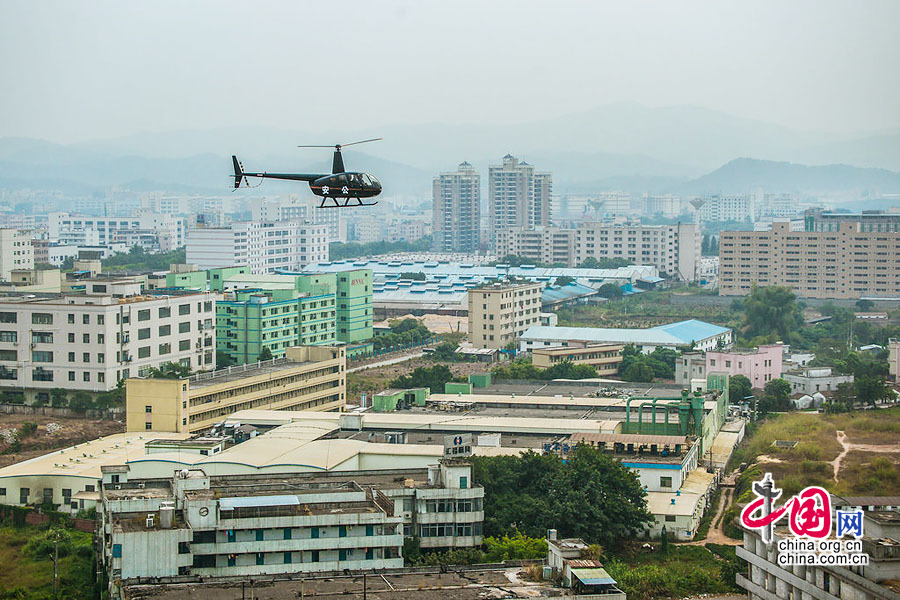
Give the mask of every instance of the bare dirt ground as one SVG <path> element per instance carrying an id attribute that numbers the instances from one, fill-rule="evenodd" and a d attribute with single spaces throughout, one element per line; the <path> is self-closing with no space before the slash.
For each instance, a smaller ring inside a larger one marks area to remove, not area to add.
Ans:
<path id="1" fill-rule="evenodd" d="M 0 414 L 0 430 L 15 429 L 20 430 L 25 421 L 35 423 L 38 427 L 33 435 L 26 437 L 20 437 L 20 452 L 7 453 L 10 445 L 0 440 L 0 467 L 5 466 L 46 454 L 56 449 L 64 448 L 103 436 L 126 431 L 124 423 L 112 420 L 96 420 L 52 417 L 37 415 Z M 59 425 L 60 429 L 53 433 L 48 433 L 47 425 L 52 423 Z"/>
<path id="2" fill-rule="evenodd" d="M 374 367 L 354 372 L 348 372 L 347 378 L 348 398 L 351 402 L 359 399 L 359 393 L 366 393 L 369 398 L 374 394 L 388 388 L 390 381 L 400 376 L 407 375 L 418 367 L 431 367 L 437 364 L 442 364 L 448 367 L 455 376 L 466 376 L 473 374 L 488 372 L 492 365 L 475 362 L 453 362 L 433 361 L 426 357 L 419 357 L 402 362 Z M 443 393 L 443 390 L 432 390 L 432 393 Z"/>
<path id="3" fill-rule="evenodd" d="M 688 545 L 703 545 L 707 543 L 712 543 L 726 545 L 742 545 L 743 541 L 730 538 L 725 535 L 719 520 L 723 513 L 731 506 L 734 488 L 722 488 L 722 492 L 718 506 L 715 513 L 712 518 L 710 528 L 705 539 L 691 542 Z"/>
<path id="4" fill-rule="evenodd" d="M 849 442 L 844 430 L 839 430 L 836 432 L 838 441 L 843 449 L 832 463 L 833 469 L 833 476 L 836 483 L 840 481 L 839 476 L 839 472 L 841 468 L 842 462 L 849 452 L 856 451 L 880 454 L 893 454 L 900 453 L 900 444 L 862 444 Z"/>

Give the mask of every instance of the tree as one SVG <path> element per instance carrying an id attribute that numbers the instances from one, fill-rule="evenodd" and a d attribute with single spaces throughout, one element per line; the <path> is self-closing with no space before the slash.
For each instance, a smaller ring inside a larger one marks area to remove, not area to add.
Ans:
<path id="1" fill-rule="evenodd" d="M 615 299 L 623 297 L 623 292 L 620 286 L 614 284 L 608 283 L 603 285 L 597 290 L 598 296 L 609 299 Z"/>
<path id="2" fill-rule="evenodd" d="M 431 367 L 419 367 L 414 370 L 408 375 L 402 376 L 392 380 L 389 384 L 390 388 L 406 389 L 426 387 L 435 393 L 443 393 L 445 384 L 450 381 L 454 381 L 454 376 L 447 366 L 439 364 Z"/>
<path id="3" fill-rule="evenodd" d="M 764 336 L 777 335 L 781 341 L 789 342 L 797 330 L 801 328 L 804 322 L 800 308 L 796 301 L 796 296 L 789 288 L 776 286 L 760 287 L 754 285 L 749 296 L 744 300 L 744 334 L 749 338 Z"/>
<path id="4" fill-rule="evenodd" d="M 856 302 L 856 307 L 859 311 L 863 312 L 867 312 L 871 311 L 875 306 L 874 302 L 868 299 L 861 299 Z"/>
<path id="5" fill-rule="evenodd" d="M 646 361 L 642 360 L 633 363 L 626 368 L 622 374 L 623 379 L 632 382 L 652 382 L 654 378 L 654 373 L 652 368 Z"/>
<path id="6" fill-rule="evenodd" d="M 400 274 L 399 280 L 406 280 L 425 281 L 427 278 L 424 272 L 404 272 Z"/>
<path id="7" fill-rule="evenodd" d="M 780 378 L 776 378 L 771 380 L 765 384 L 761 400 L 758 403 L 758 409 L 760 413 L 777 412 L 783 412 L 791 409 L 790 397 L 791 389 L 790 383 L 785 380 Z"/>
<path id="8" fill-rule="evenodd" d="M 221 351 L 216 351 L 216 364 L 217 368 L 226 368 L 237 363 L 228 353 Z"/>
<path id="9" fill-rule="evenodd" d="M 575 282 L 575 278 L 568 276 L 560 276 L 555 280 L 555 285 L 560 286 L 564 286 L 569 284 Z"/>
<path id="10" fill-rule="evenodd" d="M 587 257 L 582 263 L 578 265 L 579 268 L 594 269 L 613 269 L 630 265 L 628 260 L 620 258 L 603 258 L 599 259 L 592 257 Z"/>
<path id="11" fill-rule="evenodd" d="M 856 393 L 854 384 L 850 382 L 842 382 L 837 385 L 834 393 L 829 401 L 824 406 L 825 412 L 830 413 L 844 413 L 852 411 L 856 400 Z"/>
<path id="12" fill-rule="evenodd" d="M 634 536 L 652 518 L 647 511 L 645 497 L 636 473 L 604 453 L 584 445 L 578 445 L 569 452 L 565 461 L 553 454 L 540 455 L 531 451 L 519 456 L 485 457 L 472 457 L 474 481 L 483 485 L 485 493 L 485 536 L 498 536 L 518 531 L 527 536 L 540 537 L 550 528 L 557 528 L 562 537 L 580 537 L 590 543 L 597 542 L 608 548 L 619 548 L 623 541 Z"/>
<path id="13" fill-rule="evenodd" d="M 271 360 L 273 357 L 271 350 L 268 347 L 264 346 L 261 350 L 258 355 L 258 360 L 261 361 Z"/>
<path id="14" fill-rule="evenodd" d="M 857 400 L 870 405 L 875 409 L 877 402 L 894 399 L 895 395 L 891 387 L 885 382 L 884 378 L 873 375 L 864 375 L 855 379 L 853 383 L 855 390 Z"/>
<path id="15" fill-rule="evenodd" d="M 69 408 L 80 413 L 84 413 L 94 405 L 91 396 L 87 392 L 81 391 L 76 391 L 69 401 Z"/>
<path id="16" fill-rule="evenodd" d="M 746 398 L 752 394 L 752 385 L 750 381 L 746 376 L 738 374 L 729 378 L 729 402 L 733 404 L 741 403 Z"/>
<path id="17" fill-rule="evenodd" d="M 177 379 L 189 377 L 191 373 L 191 368 L 180 363 L 168 362 L 164 362 L 158 367 L 150 367 L 147 376 L 151 378 L 168 379 Z"/>
<path id="18" fill-rule="evenodd" d="M 54 388 L 50 390 L 50 394 L 51 406 L 55 408 L 58 407 L 64 407 L 68 404 L 67 391 L 60 388 Z"/>

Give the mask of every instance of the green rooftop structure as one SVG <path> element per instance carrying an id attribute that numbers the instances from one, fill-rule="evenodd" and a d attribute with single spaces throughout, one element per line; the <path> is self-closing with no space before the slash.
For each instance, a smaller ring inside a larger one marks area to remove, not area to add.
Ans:
<path id="1" fill-rule="evenodd" d="M 430 394 L 429 388 L 413 388 L 409 389 L 391 389 L 385 390 L 374 395 L 372 409 L 376 412 L 390 412 L 399 409 L 408 408 L 412 406 L 425 406 L 425 403 Z"/>
<path id="2" fill-rule="evenodd" d="M 224 281 L 231 276 L 250 272 L 247 266 L 234 266 L 204 270 L 181 271 L 177 270 L 166 274 L 166 288 L 179 288 L 189 290 L 212 291 L 222 292 Z"/>

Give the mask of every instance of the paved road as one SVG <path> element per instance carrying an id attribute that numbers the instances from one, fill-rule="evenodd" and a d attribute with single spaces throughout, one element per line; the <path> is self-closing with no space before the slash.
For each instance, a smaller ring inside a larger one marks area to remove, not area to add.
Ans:
<path id="1" fill-rule="evenodd" d="M 417 353 L 396 357 L 379 362 L 372 363 L 348 369 L 347 372 L 350 373 L 372 368 L 373 368 L 395 364 L 424 356 L 424 352 L 419 352 Z"/>

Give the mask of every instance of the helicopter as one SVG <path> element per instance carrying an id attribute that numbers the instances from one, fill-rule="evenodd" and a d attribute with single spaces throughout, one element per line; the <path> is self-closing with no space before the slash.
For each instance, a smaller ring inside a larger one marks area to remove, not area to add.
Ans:
<path id="1" fill-rule="evenodd" d="M 334 149 L 332 174 L 273 173 L 245 172 L 242 164 L 235 155 L 232 156 L 234 171 L 234 189 L 238 189 L 243 182 L 249 187 L 248 177 L 267 178 L 308 182 L 312 193 L 323 198 L 318 208 L 349 208 L 363 206 L 374 206 L 378 202 L 365 203 L 363 199 L 378 196 L 383 189 L 379 180 L 371 174 L 360 172 L 346 172 L 341 153 L 342 147 L 382 140 L 382 138 L 374 138 L 345 144 L 334 144 Z M 330 148 L 333 146 L 307 145 L 298 148 Z M 353 199 L 357 200 L 355 204 L 350 204 Z M 331 204 L 326 203 L 331 200 Z"/>

